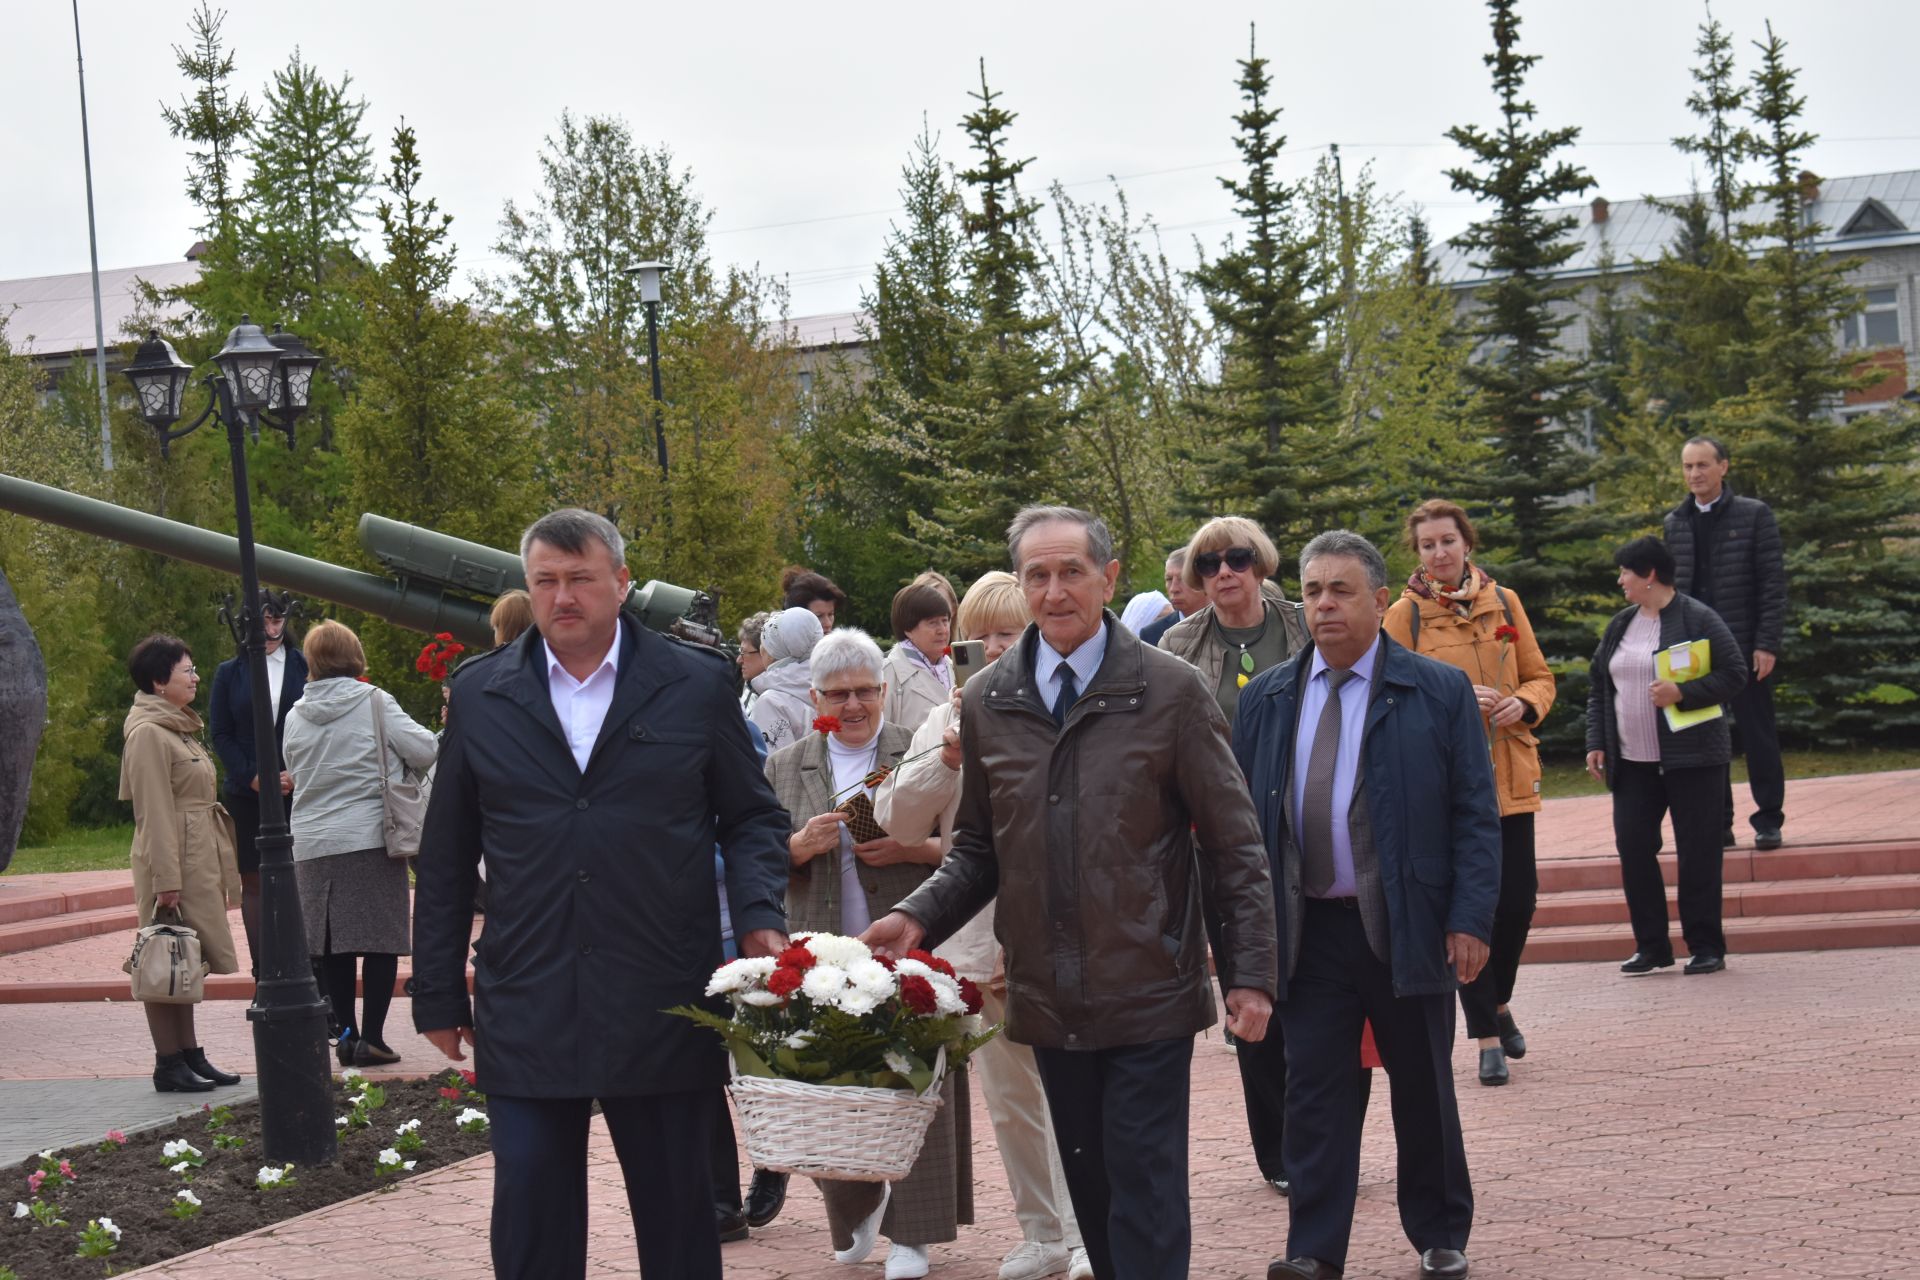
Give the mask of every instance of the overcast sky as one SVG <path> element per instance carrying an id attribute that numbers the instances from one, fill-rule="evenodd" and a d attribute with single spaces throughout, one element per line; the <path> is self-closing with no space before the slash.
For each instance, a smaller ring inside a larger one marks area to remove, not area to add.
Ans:
<path id="1" fill-rule="evenodd" d="M 1245 56 L 1250 21 L 1272 66 L 1291 174 L 1304 173 L 1333 141 L 1352 169 L 1371 159 L 1380 186 L 1424 205 L 1440 235 L 1459 230 L 1473 214 L 1441 172 L 1460 157 L 1441 135 L 1452 123 L 1492 123 L 1495 106 L 1481 57 L 1490 44 L 1485 8 L 1475 0 L 1338 0 L 1334 3 L 1169 3 L 775 4 L 329 0 L 320 5 L 234 4 L 223 32 L 238 61 L 236 82 L 253 96 L 296 47 L 330 80 L 351 72 L 384 165 L 393 127 L 403 115 L 418 131 L 426 188 L 451 215 L 464 269 L 490 272 L 502 202 L 536 195 L 538 149 L 562 110 L 624 116 L 641 142 L 670 144 L 714 213 L 714 256 L 788 277 L 795 316 L 853 309 L 884 241 L 905 155 L 925 112 L 951 161 L 965 161 L 961 118 L 981 59 L 1017 120 L 1010 135 L 1034 191 L 1057 179 L 1092 197 L 1118 175 L 1137 210 L 1155 215 L 1184 259 L 1192 236 L 1214 245 L 1231 224 L 1217 175 L 1233 171 L 1236 59 Z M 1692 127 L 1684 105 L 1700 6 L 1680 0 L 1523 0 L 1523 50 L 1542 56 L 1529 85 L 1543 124 L 1583 128 L 1575 158 L 1613 200 L 1686 190 L 1693 169 L 1666 141 Z M 184 90 L 170 47 L 187 39 L 191 0 L 80 0 L 102 267 L 175 261 L 192 242 L 195 212 L 182 191 L 187 146 L 170 138 L 157 108 Z M 1813 0 L 1718 0 L 1714 11 L 1738 36 L 1743 72 L 1770 17 L 1803 73 L 1814 169 L 1830 176 L 1920 167 L 1920 115 L 1913 96 L 1912 60 L 1920 47 L 1920 3 L 1868 0 L 1841 9 Z M 71 0 L 5 0 L 0 25 L 0 279 L 86 270 L 89 263 Z"/>

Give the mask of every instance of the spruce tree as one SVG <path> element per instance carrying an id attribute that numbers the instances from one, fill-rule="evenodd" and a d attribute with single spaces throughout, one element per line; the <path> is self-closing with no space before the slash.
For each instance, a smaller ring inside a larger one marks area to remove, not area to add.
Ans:
<path id="1" fill-rule="evenodd" d="M 229 87 L 236 60 L 225 48 L 220 32 L 227 12 L 213 11 L 204 0 L 189 21 L 193 37 L 192 47 L 173 46 L 177 65 L 194 89 L 174 107 L 162 106 L 162 115 L 173 137 L 186 139 L 201 148 L 191 152 L 185 190 L 206 218 L 198 229 L 211 239 L 227 235 L 241 182 L 237 167 L 245 138 L 255 122 L 255 113 L 244 92 L 236 98 Z"/>
<path id="2" fill-rule="evenodd" d="M 1840 417 L 1845 395 L 1884 378 L 1884 372 L 1834 344 L 1840 323 L 1862 307 L 1858 289 L 1847 281 L 1854 262 L 1821 252 L 1822 227 L 1808 219 L 1803 157 L 1816 138 L 1802 124 L 1805 106 L 1781 39 L 1769 27 L 1752 80 L 1757 152 L 1767 171 L 1761 193 L 1772 217 L 1741 229 L 1744 244 L 1758 255 L 1753 268 L 1752 338 L 1740 346 L 1753 371 L 1748 390 L 1717 405 L 1710 421 L 1733 449 L 1735 489 L 1769 502 L 1777 515 L 1787 556 L 1789 623 L 1782 655 L 1781 719 L 1794 736 L 1826 746 L 1909 740 L 1920 723 L 1920 558 L 1913 550 L 1916 450 L 1920 445 L 1920 419 L 1905 405 Z"/>
<path id="3" fill-rule="evenodd" d="M 1321 242 L 1299 202 L 1301 191 L 1278 176 L 1274 164 L 1287 139 L 1277 128 L 1280 110 L 1270 104 L 1272 79 L 1250 36 L 1249 56 L 1238 61 L 1243 110 L 1235 117 L 1244 176 L 1221 179 L 1241 221 L 1241 237 L 1192 273 L 1220 337 L 1220 378 L 1195 403 L 1202 439 L 1194 445 L 1198 476 L 1187 506 L 1196 518 L 1236 512 L 1256 520 L 1282 549 L 1283 573 L 1290 567 L 1290 551 L 1332 521 L 1349 496 L 1342 487 L 1356 476 L 1358 452 L 1339 430 L 1338 361 L 1322 331 L 1339 299 L 1330 294 Z"/>
<path id="4" fill-rule="evenodd" d="M 1540 58 L 1518 52 L 1520 20 L 1514 0 L 1489 0 L 1495 49 L 1486 56 L 1502 121 L 1495 129 L 1456 125 L 1447 135 L 1469 153 L 1478 167 L 1448 170 L 1452 185 L 1490 206 L 1487 216 L 1455 239 L 1490 282 L 1479 289 L 1467 330 L 1481 352 L 1463 373 L 1475 396 L 1469 415 L 1495 453 L 1488 467 L 1448 477 L 1448 496 L 1489 517 L 1483 524 L 1484 558 L 1498 579 L 1522 596 L 1546 656 L 1557 667 L 1584 659 L 1591 652 L 1593 614 L 1609 577 L 1598 539 L 1616 526 L 1612 515 L 1587 499 L 1600 473 L 1599 459 L 1583 435 L 1591 402 L 1586 361 L 1566 353 L 1558 342 L 1572 315 L 1562 306 L 1576 291 L 1553 282 L 1554 272 L 1578 250 L 1570 234 L 1578 220 L 1545 207 L 1585 192 L 1594 182 L 1583 170 L 1555 156 L 1578 138 L 1578 128 L 1535 129 L 1536 106 L 1524 96 L 1527 74 Z"/>
<path id="5" fill-rule="evenodd" d="M 1701 122 L 1701 133 L 1674 138 L 1676 149 L 1703 158 L 1711 180 L 1712 207 L 1718 221 L 1720 238 L 1729 242 L 1733 239 L 1732 217 L 1751 203 L 1751 192 L 1739 173 L 1741 164 L 1753 153 L 1754 139 L 1738 119 L 1746 105 L 1748 88 L 1738 83 L 1732 36 L 1712 15 L 1709 8 L 1695 51 L 1701 61 L 1690 72 L 1698 87 L 1686 104 Z"/>

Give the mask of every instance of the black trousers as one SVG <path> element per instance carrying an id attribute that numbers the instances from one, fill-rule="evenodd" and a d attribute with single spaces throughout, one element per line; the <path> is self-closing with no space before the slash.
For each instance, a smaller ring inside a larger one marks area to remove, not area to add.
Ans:
<path id="1" fill-rule="evenodd" d="M 1538 884 L 1533 813 L 1518 813 L 1501 818 L 1502 859 L 1500 889 L 1493 920 L 1488 961 L 1475 981 L 1461 988 L 1459 994 L 1469 1038 L 1479 1039 L 1499 1035 L 1495 1012 L 1500 1005 L 1509 1004 L 1537 902 Z"/>
<path id="2" fill-rule="evenodd" d="M 1671 810 L 1678 866 L 1678 905 L 1683 937 L 1690 954 L 1725 955 L 1726 947 L 1722 924 L 1722 832 L 1719 802 L 1726 786 L 1726 765 L 1666 770 L 1656 764 L 1619 760 L 1613 765 L 1613 821 L 1624 889 L 1638 952 L 1660 960 L 1673 957 L 1664 879 L 1658 860 L 1662 818 Z"/>
<path id="3" fill-rule="evenodd" d="M 741 1212 L 743 1205 L 736 1138 L 726 1094 L 723 1088 L 718 1094 L 715 1110 L 709 1161 L 711 1166 L 713 1206 L 717 1212 L 732 1215 Z"/>
<path id="4" fill-rule="evenodd" d="M 1763 681 L 1750 681 L 1726 706 L 1732 716 L 1736 751 L 1744 755 L 1747 763 L 1750 790 L 1756 809 L 1750 820 L 1755 831 L 1778 831 L 1783 827 L 1785 778 L 1779 743 L 1773 696 L 1774 675 Z M 1735 807 L 1730 776 L 1724 788 L 1724 832 L 1735 829 Z"/>
<path id="5" fill-rule="evenodd" d="M 1070 1196 L 1093 1271 L 1102 1280 L 1183 1280 L 1188 1275 L 1191 1241 L 1188 1177 L 1189 1104 L 1192 1037 L 1098 1050 L 1034 1049 Z"/>
<path id="6" fill-rule="evenodd" d="M 495 1174 L 492 1220 L 492 1260 L 498 1280 L 579 1280 L 586 1272 L 587 1214 L 587 1149 L 592 1098 L 511 1098 L 496 1093 L 488 1096 Z M 720 1280 L 722 1270 L 709 1161 L 719 1090 L 709 1089 L 649 1096 L 599 1099 L 624 1176 L 642 1276 L 652 1280 Z"/>
<path id="7" fill-rule="evenodd" d="M 1402 1228 L 1417 1251 L 1440 1247 L 1465 1250 L 1472 1223 L 1473 1203 L 1450 1061 L 1454 1035 L 1453 994 L 1395 997 L 1390 967 L 1372 954 L 1358 912 L 1336 903 L 1310 899 L 1305 902 L 1298 962 L 1278 1012 L 1284 1027 L 1288 1076 L 1285 1158 L 1292 1180 L 1287 1257 L 1311 1257 L 1344 1269 L 1357 1197 L 1363 1114 L 1356 1102 L 1359 1074 L 1352 1069 L 1363 1020 L 1370 1020 L 1389 1084 L 1397 1153 L 1397 1199 Z"/>
<path id="8" fill-rule="evenodd" d="M 243 792 L 223 790 L 220 799 L 234 822 L 237 866 L 241 873 L 257 873 L 260 868 L 260 858 L 256 844 L 260 822 L 259 796 L 250 790 Z"/>

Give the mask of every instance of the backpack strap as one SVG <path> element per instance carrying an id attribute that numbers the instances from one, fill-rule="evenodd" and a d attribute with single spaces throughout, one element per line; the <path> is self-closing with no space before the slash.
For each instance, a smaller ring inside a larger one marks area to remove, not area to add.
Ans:
<path id="1" fill-rule="evenodd" d="M 1503 610 L 1507 626 L 1514 626 L 1514 616 L 1510 598 L 1505 589 L 1496 584 L 1494 588 Z"/>

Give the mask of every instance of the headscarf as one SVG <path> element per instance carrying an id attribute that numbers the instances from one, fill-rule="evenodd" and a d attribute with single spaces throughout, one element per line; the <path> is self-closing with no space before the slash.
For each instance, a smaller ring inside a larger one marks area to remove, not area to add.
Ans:
<path id="1" fill-rule="evenodd" d="M 1168 597 L 1158 590 L 1150 590 L 1133 596 L 1127 603 L 1121 617 L 1121 623 L 1136 635 L 1146 626 L 1167 612 L 1172 606 Z"/>
<path id="2" fill-rule="evenodd" d="M 761 636 L 761 648 L 773 665 L 789 662 L 805 662 L 824 634 L 819 618 L 806 607 L 792 607 L 773 615 L 764 625 Z"/>

